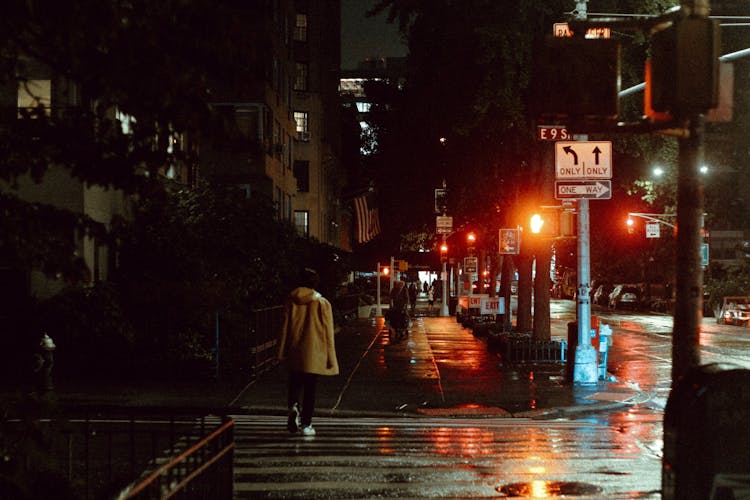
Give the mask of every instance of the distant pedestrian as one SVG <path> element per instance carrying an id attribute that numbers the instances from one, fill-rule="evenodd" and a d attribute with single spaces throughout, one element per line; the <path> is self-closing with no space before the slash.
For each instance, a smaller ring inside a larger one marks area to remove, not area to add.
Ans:
<path id="1" fill-rule="evenodd" d="M 317 272 L 311 269 L 305 269 L 297 279 L 296 287 L 290 294 L 286 302 L 278 355 L 278 359 L 286 364 L 289 372 L 287 401 L 289 410 L 287 430 L 295 434 L 299 429 L 306 436 L 315 436 L 315 431 L 311 423 L 315 405 L 317 379 L 319 375 L 338 375 L 339 369 L 335 351 L 333 315 L 330 302 L 315 290 L 319 280 Z"/>
<path id="2" fill-rule="evenodd" d="M 411 307 L 411 311 L 414 312 L 416 307 L 418 291 L 417 286 L 413 282 L 409 285 L 408 292 L 410 305 Z"/>
<path id="3" fill-rule="evenodd" d="M 427 296 L 429 313 L 431 316 L 434 303 L 434 299 L 435 291 L 434 286 L 430 286 L 427 292 Z"/>
<path id="4" fill-rule="evenodd" d="M 428 283 L 426 280 L 423 284 L 423 293 L 426 295 L 428 291 L 429 287 Z"/>

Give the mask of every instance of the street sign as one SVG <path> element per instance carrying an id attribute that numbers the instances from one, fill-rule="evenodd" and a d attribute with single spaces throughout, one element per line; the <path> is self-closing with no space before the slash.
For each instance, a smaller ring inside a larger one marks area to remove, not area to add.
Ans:
<path id="1" fill-rule="evenodd" d="M 586 30 L 585 38 L 610 38 L 611 34 L 611 28 L 607 27 L 591 27 Z M 572 37 L 573 33 L 569 28 L 568 23 L 554 23 L 553 28 L 553 35 L 557 37 Z"/>
<path id="2" fill-rule="evenodd" d="M 500 314 L 504 314 L 504 302 L 498 297 L 483 297 L 480 304 L 480 315 Z"/>
<path id="3" fill-rule="evenodd" d="M 540 140 L 554 141 L 563 140 L 569 140 L 573 138 L 571 133 L 569 133 L 566 127 L 561 125 L 539 125 L 537 128 L 537 139 Z"/>
<path id="4" fill-rule="evenodd" d="M 452 216 L 436 216 L 436 230 L 437 234 L 450 234 L 452 230 L 453 226 L 453 220 Z"/>
<path id="5" fill-rule="evenodd" d="M 478 257 L 464 257 L 464 272 L 468 274 L 476 274 L 478 271 Z"/>
<path id="6" fill-rule="evenodd" d="M 499 229 L 499 254 L 507 254 L 516 255 L 520 253 L 520 231 L 517 229 Z"/>
<path id="7" fill-rule="evenodd" d="M 575 179 L 612 179 L 612 141 L 557 141 L 555 145 L 555 159 L 556 179 L 560 180 Z"/>
<path id="8" fill-rule="evenodd" d="M 571 198 L 578 199 L 611 199 L 611 180 L 580 180 L 578 181 L 555 181 L 555 199 L 562 199 Z"/>
<path id="9" fill-rule="evenodd" d="M 645 227 L 646 233 L 646 238 L 660 238 L 660 227 L 659 223 L 646 223 Z"/>
<path id="10" fill-rule="evenodd" d="M 444 214 L 447 209 L 447 189 L 443 188 L 436 188 L 435 191 L 435 210 L 434 208 L 436 214 Z"/>

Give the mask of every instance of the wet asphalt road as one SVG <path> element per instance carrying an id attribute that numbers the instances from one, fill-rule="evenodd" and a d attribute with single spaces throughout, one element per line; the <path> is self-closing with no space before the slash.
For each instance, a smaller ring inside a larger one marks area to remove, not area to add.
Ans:
<path id="1" fill-rule="evenodd" d="M 631 404 L 606 411 L 576 413 L 550 420 L 530 418 L 534 409 L 575 404 L 590 396 L 565 385 L 560 366 L 503 367 L 483 342 L 450 318 L 429 318 L 416 322 L 407 341 L 392 346 L 380 320 L 364 321 L 364 326 L 337 338 L 342 375 L 334 379 L 321 381 L 315 425 L 319 435 L 309 439 L 287 434 L 282 406 L 284 381 L 283 371 L 261 390 L 251 388 L 242 398 L 251 415 L 237 416 L 237 448 L 235 456 L 236 498 L 493 498 L 509 496 L 605 498 L 660 498 L 661 481 L 662 429 L 663 410 L 670 387 L 671 317 L 595 311 L 615 331 L 609 370 L 643 394 Z M 555 301 L 552 308 L 553 335 L 567 335 L 567 322 L 576 319 L 572 301 Z M 721 326 L 708 324 L 713 341 L 709 348 L 738 349 L 743 345 Z M 603 383 L 593 390 L 601 397 L 623 398 Z"/>
<path id="2" fill-rule="evenodd" d="M 493 498 L 513 496 L 547 498 L 661 498 L 662 418 L 671 383 L 671 317 L 594 308 L 593 313 L 614 330 L 608 370 L 637 395 L 630 403 L 602 411 L 569 413 L 563 418 L 532 419 L 535 410 L 585 403 L 589 397 L 623 399 L 606 382 L 587 390 L 566 385 L 561 365 L 503 366 L 485 344 L 450 318 L 427 318 L 416 321 L 407 341 L 392 345 L 380 319 L 367 320 L 337 338 L 341 376 L 321 381 L 314 424 L 319 433 L 312 439 L 286 433 L 282 402 L 285 379 L 283 371 L 244 393 L 241 402 L 250 413 L 236 416 L 235 498 Z M 706 318 L 701 339 L 703 362 L 723 361 L 750 367 L 750 358 L 746 350 L 750 329 L 720 325 Z M 567 322 L 575 320 L 575 304 L 571 301 L 552 302 L 553 335 L 567 336 Z"/>

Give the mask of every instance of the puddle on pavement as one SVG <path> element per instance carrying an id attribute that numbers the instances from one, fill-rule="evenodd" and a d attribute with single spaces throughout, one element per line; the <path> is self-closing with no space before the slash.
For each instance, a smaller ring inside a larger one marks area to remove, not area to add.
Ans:
<path id="1" fill-rule="evenodd" d="M 565 496 L 581 496 L 601 493 L 602 488 L 592 484 L 576 482 L 546 481 L 541 480 L 517 483 L 500 486 L 495 489 L 505 497 L 520 497 L 543 498 Z"/>

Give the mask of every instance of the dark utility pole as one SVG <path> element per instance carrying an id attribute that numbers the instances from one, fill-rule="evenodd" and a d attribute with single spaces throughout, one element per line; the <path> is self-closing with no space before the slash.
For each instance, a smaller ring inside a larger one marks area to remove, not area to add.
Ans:
<path id="1" fill-rule="evenodd" d="M 677 21 L 675 40 L 676 76 L 680 84 L 674 104 L 675 113 L 682 129 L 688 132 L 686 136 L 679 139 L 679 154 L 676 267 L 675 288 L 676 292 L 673 331 L 673 352 L 672 379 L 674 384 L 690 370 L 700 364 L 699 346 L 703 295 L 703 271 L 701 259 L 703 204 L 703 192 L 699 169 L 703 162 L 704 152 L 704 121 L 703 114 L 715 104 L 716 94 L 716 76 L 714 66 L 717 62 L 718 45 L 713 38 L 716 28 L 711 27 L 708 17 L 710 9 L 710 0 L 683 0 L 680 7 L 688 16 Z M 707 50 L 707 45 L 713 45 L 713 50 Z"/>

